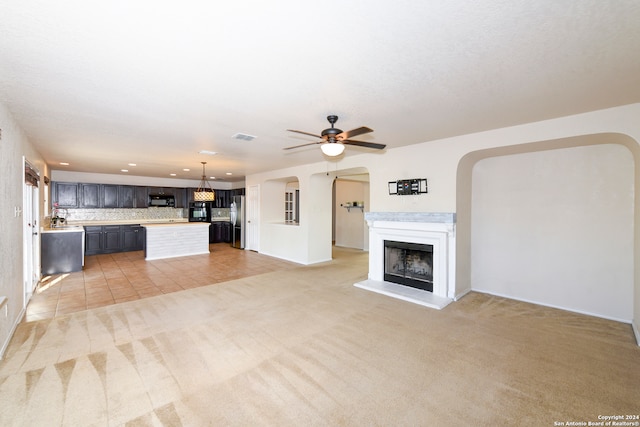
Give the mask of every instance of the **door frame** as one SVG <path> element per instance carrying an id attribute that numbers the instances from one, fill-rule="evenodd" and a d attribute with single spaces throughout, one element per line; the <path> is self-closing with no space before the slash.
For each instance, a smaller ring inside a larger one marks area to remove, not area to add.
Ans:
<path id="1" fill-rule="evenodd" d="M 245 200 L 246 227 L 245 244 L 245 249 L 259 252 L 260 248 L 260 185 L 252 185 L 247 188 Z"/>
<path id="2" fill-rule="evenodd" d="M 23 300 L 23 307 L 25 309 L 31 297 L 41 278 L 41 265 L 40 242 L 39 227 L 40 175 L 38 170 L 23 156 L 22 168 L 24 172 L 28 167 L 38 175 L 38 186 L 28 184 L 23 178 L 23 207 L 22 211 L 23 221 L 23 288 L 24 293 Z"/>

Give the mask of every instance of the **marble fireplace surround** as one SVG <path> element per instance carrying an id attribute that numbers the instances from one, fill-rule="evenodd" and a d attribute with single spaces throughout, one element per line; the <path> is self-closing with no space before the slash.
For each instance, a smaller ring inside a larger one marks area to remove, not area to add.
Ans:
<path id="1" fill-rule="evenodd" d="M 369 271 L 367 280 L 356 283 L 357 287 L 429 307 L 441 309 L 454 300 L 455 294 L 455 233 L 456 217 L 455 213 L 388 212 L 369 212 L 364 214 L 369 228 Z M 426 291 L 406 286 L 384 281 L 384 240 L 433 245 L 433 292 Z"/>

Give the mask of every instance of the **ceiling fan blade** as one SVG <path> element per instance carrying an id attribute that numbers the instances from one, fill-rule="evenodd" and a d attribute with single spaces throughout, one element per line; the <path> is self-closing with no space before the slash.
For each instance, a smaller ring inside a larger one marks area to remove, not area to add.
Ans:
<path id="1" fill-rule="evenodd" d="M 341 140 L 345 140 L 355 136 L 361 135 L 367 133 L 373 132 L 373 130 L 367 127 L 361 127 L 352 130 L 343 132 L 337 135 L 336 136 L 337 139 Z"/>
<path id="2" fill-rule="evenodd" d="M 345 140 L 341 141 L 343 144 L 359 146 L 368 148 L 377 149 L 383 149 L 387 146 L 385 144 L 381 144 L 369 142 L 350 140 Z"/>
<path id="3" fill-rule="evenodd" d="M 298 133 L 314 137 L 321 139 L 323 138 L 321 136 L 306 132 L 302 131 L 296 130 L 287 129 L 287 131 Z"/>
<path id="4" fill-rule="evenodd" d="M 316 141 L 318 142 L 314 142 L 288 147 L 282 149 L 284 150 L 288 150 L 302 147 L 312 145 L 324 143 L 324 141 Z"/>

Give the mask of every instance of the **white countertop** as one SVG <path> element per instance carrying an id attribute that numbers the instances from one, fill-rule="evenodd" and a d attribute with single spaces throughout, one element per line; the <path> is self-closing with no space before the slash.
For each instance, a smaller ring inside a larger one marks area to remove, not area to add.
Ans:
<path id="1" fill-rule="evenodd" d="M 84 228 L 82 226 L 76 225 L 67 225 L 65 226 L 57 227 L 53 228 L 47 227 L 41 227 L 40 232 L 43 233 L 51 233 L 74 232 L 84 232 Z"/>
<path id="2" fill-rule="evenodd" d="M 175 222 L 173 223 L 152 223 L 142 224 L 140 225 L 146 228 L 171 227 L 191 227 L 200 226 L 209 228 L 210 224 L 206 222 Z"/>
<path id="3" fill-rule="evenodd" d="M 88 226 L 115 225 L 136 224 L 145 225 L 143 224 L 172 223 L 188 223 L 188 218 L 164 219 L 144 219 L 130 218 L 132 219 L 116 220 L 89 220 L 67 221 L 67 225 Z"/>

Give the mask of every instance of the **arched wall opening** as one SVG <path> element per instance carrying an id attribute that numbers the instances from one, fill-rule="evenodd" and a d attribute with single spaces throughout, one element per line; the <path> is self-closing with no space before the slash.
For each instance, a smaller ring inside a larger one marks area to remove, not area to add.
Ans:
<path id="1" fill-rule="evenodd" d="M 474 290 L 627 322 L 632 321 L 634 292 L 638 293 L 635 266 L 638 260 L 638 187 L 640 148 L 632 138 L 621 134 L 598 134 L 476 151 L 467 155 L 459 162 L 457 200 L 457 294 Z"/>

